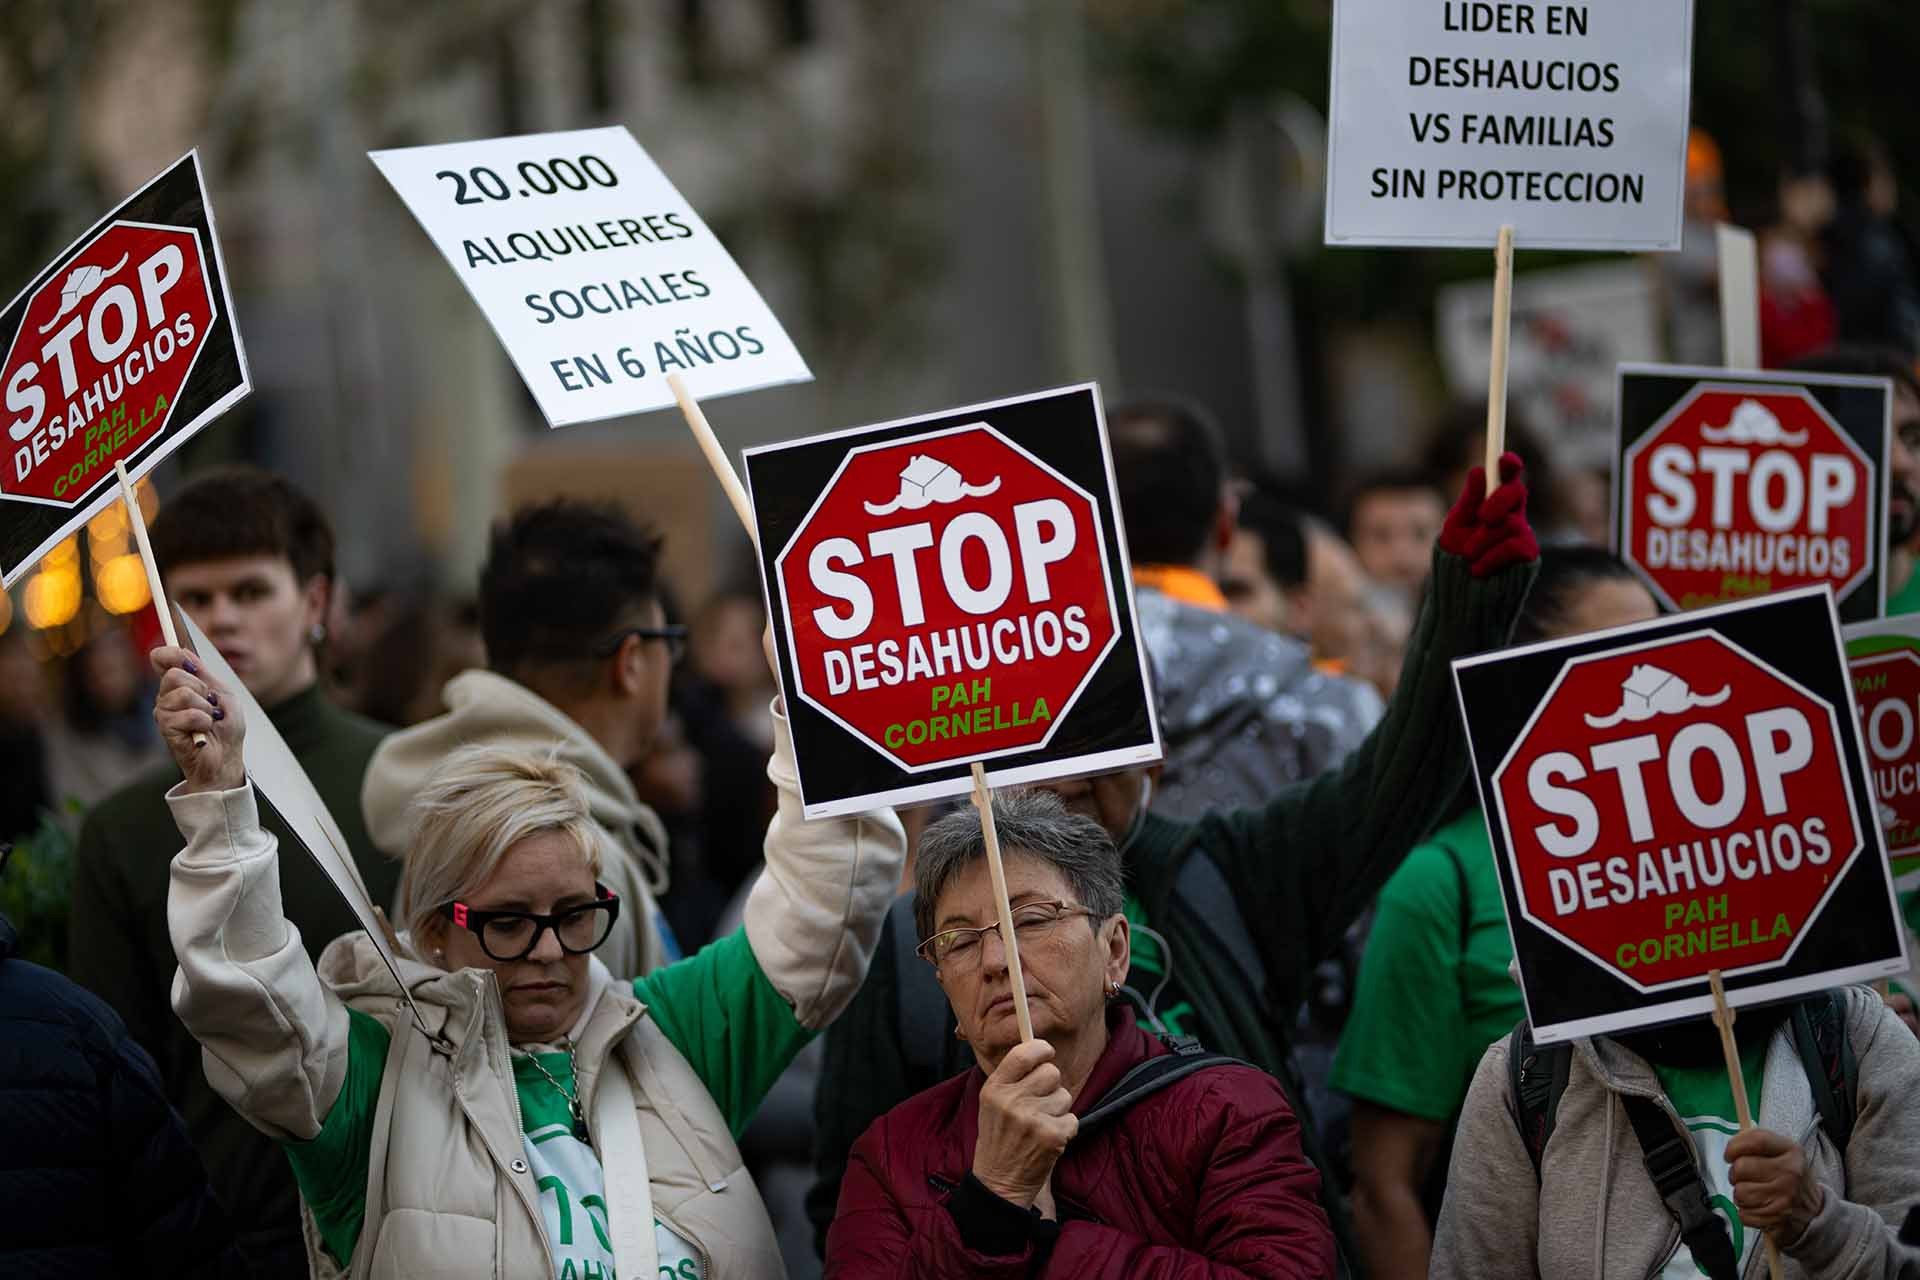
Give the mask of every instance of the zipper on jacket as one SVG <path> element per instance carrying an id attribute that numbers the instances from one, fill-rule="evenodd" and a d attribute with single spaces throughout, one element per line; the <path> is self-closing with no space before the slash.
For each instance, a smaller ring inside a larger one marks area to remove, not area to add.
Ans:
<path id="1" fill-rule="evenodd" d="M 1669 1240 L 1657 1263 L 1647 1272 L 1645 1280 L 1656 1280 L 1676 1255 L 1683 1242 L 1683 1235 L 1663 1197 L 1660 1204 L 1669 1221 L 1670 1229 Z M 1654 1095 L 1636 1093 L 1632 1096 L 1649 1097 L 1658 1105 L 1692 1152 L 1697 1176 L 1705 1177 L 1699 1173 L 1699 1153 L 1693 1142 L 1692 1135 L 1663 1091 Z M 1599 1210 L 1604 1216 L 1609 1210 L 1604 1203 Z M 1627 1132 L 1631 1137 L 1636 1132 L 1629 1123 Z M 1626 1096 L 1621 1091 L 1609 1089 L 1618 1096 Z M 1640 1169 L 1645 1173 L 1644 1151 Z M 1638 1149 L 1638 1139 L 1635 1135 L 1634 1146 Z"/>
<path id="2" fill-rule="evenodd" d="M 698 1258 L 700 1269 L 699 1273 L 703 1280 L 715 1280 L 715 1274 L 710 1254 L 703 1242 L 694 1234 L 684 1229 L 671 1218 L 659 1211 L 656 1206 L 653 1215 L 657 1223 L 667 1227 L 683 1240 L 692 1246 Z M 645 1229 L 654 1230 L 654 1223 L 648 1223 Z"/>
<path id="3" fill-rule="evenodd" d="M 511 1160 L 503 1160 L 494 1142 L 488 1140 L 487 1130 L 478 1120 L 465 1093 L 459 1086 L 460 1075 L 456 1070 L 450 1073 L 455 1086 L 454 1093 L 469 1124 L 477 1132 L 502 1175 L 507 1178 L 532 1218 L 545 1256 L 550 1264 L 554 1255 L 551 1241 L 547 1238 L 543 1215 L 536 1196 L 530 1196 L 511 1169 Z M 506 1084 L 513 1107 L 516 1128 L 515 1141 L 524 1161 L 524 1121 L 518 1096 L 517 1083 L 513 1078 L 509 1053 Z M 486 977 L 476 972 L 475 983 L 480 1000 L 479 1019 L 481 1025 L 478 1032 L 485 1038 L 485 1022 L 489 1012 L 487 999 L 488 985 Z M 504 1224 L 496 1224 L 496 1232 L 504 1229 Z M 504 1013 L 502 1009 L 502 1024 L 504 1028 Z"/>
<path id="4" fill-rule="evenodd" d="M 1681 1235 L 1677 1227 L 1673 1227 L 1668 1244 L 1656 1263 L 1646 1274 L 1645 1280 L 1655 1280 L 1665 1269 L 1677 1254 L 1682 1241 Z"/>

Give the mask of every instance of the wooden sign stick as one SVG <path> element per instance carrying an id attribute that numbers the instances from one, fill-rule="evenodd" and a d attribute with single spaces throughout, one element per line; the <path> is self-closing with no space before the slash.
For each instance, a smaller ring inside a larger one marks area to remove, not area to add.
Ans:
<path id="1" fill-rule="evenodd" d="M 748 536 L 758 546 L 755 523 L 749 499 L 724 449 L 711 429 L 699 404 L 689 391 L 678 373 L 667 375 L 667 382 L 697 442 Z"/>
<path id="2" fill-rule="evenodd" d="M 1760 368 L 1760 330 L 1756 240 L 1751 232 L 1726 224 L 1719 224 L 1716 229 L 1724 365 L 1733 370 L 1752 370 Z"/>
<path id="3" fill-rule="evenodd" d="M 1739 1128 L 1744 1132 L 1754 1127 L 1746 1085 L 1732 1028 L 1735 1012 L 1728 1005 L 1719 969 L 1712 969 L 1708 975 L 1715 1006 L 1712 1018 L 1719 1033 L 1733 1094 Z M 1771 1280 L 1782 1280 L 1782 1270 L 1777 1246 L 1771 1236 L 1763 1236 Z"/>
<path id="4" fill-rule="evenodd" d="M 977 761 L 972 765 L 973 801 L 980 815 L 983 836 L 1008 966 L 1018 1028 L 1023 1044 L 1034 1039 L 1001 853 L 992 814 L 991 795 L 982 766 Z M 669 375 L 667 381 L 692 432 L 746 532 L 758 548 L 758 540 L 750 502 L 735 470 L 697 403 L 677 373 Z"/>
<path id="5" fill-rule="evenodd" d="M 128 523 L 133 532 L 140 557 L 145 569 L 153 605 L 157 613 L 164 641 L 170 647 L 179 647 L 179 640 L 170 605 L 166 599 L 144 519 L 141 512 L 135 491 L 123 461 L 116 461 L 115 466 Z M 195 749 L 203 748 L 209 742 L 206 733 L 194 733 L 191 743 Z"/>
<path id="6" fill-rule="evenodd" d="M 980 816 L 983 839 L 1006 959 L 1016 1019 L 1022 1043 L 1032 1042 L 1034 1037 L 1002 857 L 991 805 L 991 794 L 982 765 L 976 760 L 972 765 L 973 790 L 972 801 Z"/>
<path id="7" fill-rule="evenodd" d="M 1499 484 L 1499 460 L 1505 450 L 1509 354 L 1510 344 L 1514 227 L 1504 224 L 1499 231 L 1496 249 L 1496 270 L 1493 312 L 1485 459 L 1486 488 L 1489 493 Z"/>

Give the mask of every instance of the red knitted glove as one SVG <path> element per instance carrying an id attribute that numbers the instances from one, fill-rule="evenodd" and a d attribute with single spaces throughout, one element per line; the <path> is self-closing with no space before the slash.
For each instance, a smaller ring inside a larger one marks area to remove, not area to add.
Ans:
<path id="1" fill-rule="evenodd" d="M 1508 451 L 1499 461 L 1501 484 L 1488 496 L 1483 466 L 1470 470 L 1465 488 L 1447 516 L 1437 541 L 1442 549 L 1467 561 L 1473 577 L 1487 577 L 1514 563 L 1530 562 L 1538 557 L 1539 547 L 1525 514 L 1526 496 L 1523 465 L 1517 455 Z"/>

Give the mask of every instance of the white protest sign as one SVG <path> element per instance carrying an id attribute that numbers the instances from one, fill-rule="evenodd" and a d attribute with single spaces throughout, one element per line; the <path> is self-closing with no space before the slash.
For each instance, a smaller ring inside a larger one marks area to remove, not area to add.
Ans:
<path id="1" fill-rule="evenodd" d="M 1610 0 L 1606 3 L 1539 3 L 1521 0 L 1335 0 L 1325 240 L 1329 245 L 1492 246 L 1501 224 L 1513 225 L 1522 248 L 1676 250 L 1680 244 L 1690 85 L 1692 0 Z"/>
<path id="2" fill-rule="evenodd" d="M 1656 361 L 1663 353 L 1656 281 L 1640 262 L 1619 260 L 1520 274 L 1513 279 L 1509 398 L 1514 412 L 1541 434 L 1557 460 L 1580 466 L 1611 467 L 1616 370 L 1619 364 Z M 1490 355 L 1491 288 L 1485 277 L 1446 285 L 1435 293 L 1435 336 L 1449 392 L 1462 399 L 1484 395 Z"/>
<path id="3" fill-rule="evenodd" d="M 365 884 L 349 853 L 346 839 L 301 765 L 260 705 L 210 640 L 184 611 L 175 611 L 183 637 L 207 673 L 240 707 L 244 722 L 243 759 L 249 779 L 337 889 L 373 943 L 404 994 L 407 990 Z"/>
<path id="4" fill-rule="evenodd" d="M 677 372 L 702 399 L 812 378 L 780 323 L 717 238 L 624 127 L 611 127 L 375 152 L 370 157 L 418 219 L 484 312 L 550 424 L 557 427 L 658 409 L 675 403 L 666 377 Z"/>

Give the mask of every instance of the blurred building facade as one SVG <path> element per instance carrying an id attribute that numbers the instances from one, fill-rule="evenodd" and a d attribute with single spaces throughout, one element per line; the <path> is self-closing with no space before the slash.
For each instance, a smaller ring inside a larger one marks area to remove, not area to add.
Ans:
<path id="1" fill-rule="evenodd" d="M 1255 420 L 1255 383 L 1244 296 L 1201 225 L 1208 156 L 1142 126 L 1090 68 L 1083 11 L 1066 0 L 991 0 L 961 7 L 927 0 L 798 0 L 634 6 L 601 1 L 387 5 L 268 0 L 30 3 L 43 53 L 41 163 L 15 179 L 45 243 L 9 265 L 22 278 L 107 206 L 192 146 L 201 150 L 257 388 L 252 399 L 182 452 L 180 467 L 239 456 L 284 470 L 316 493 L 338 525 L 342 571 L 351 585 L 428 584 L 469 591 L 488 525 L 507 498 L 573 487 L 606 492 L 609 474 L 684 474 L 691 450 L 673 412 L 549 432 L 476 307 L 364 154 L 372 148 L 624 123 L 725 240 L 810 359 L 817 382 L 713 402 L 708 414 L 730 448 L 1095 377 L 1110 396 L 1151 388 L 1198 394 L 1243 433 Z M 666 512 L 685 561 L 723 561 L 736 538 L 723 503 Z M 157 476 L 161 500 L 178 469 Z"/>

